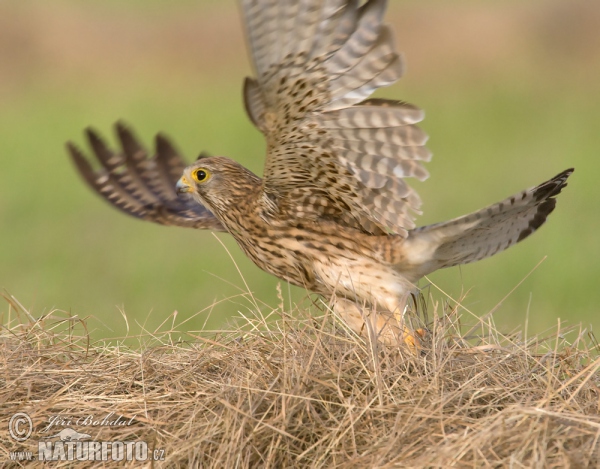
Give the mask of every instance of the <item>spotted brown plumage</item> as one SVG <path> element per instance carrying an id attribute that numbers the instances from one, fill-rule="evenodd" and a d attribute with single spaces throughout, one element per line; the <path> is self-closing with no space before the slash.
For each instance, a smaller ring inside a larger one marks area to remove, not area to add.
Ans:
<path id="1" fill-rule="evenodd" d="M 335 310 L 357 332 L 364 332 L 366 323 L 383 341 L 395 343 L 404 334 L 402 314 L 407 297 L 421 277 L 437 269 L 482 260 L 528 237 L 545 222 L 572 169 L 534 188 L 472 214 L 443 223 L 415 229 L 414 218 L 422 205 L 416 192 L 405 182 L 409 178 L 424 180 L 429 176 L 422 164 L 430 160 L 426 135 L 417 125 L 425 116 L 420 109 L 406 102 L 368 98 L 374 90 L 398 81 L 403 71 L 402 59 L 394 48 L 392 32 L 383 22 L 386 0 L 311 0 L 240 0 L 255 76 L 244 82 L 244 104 L 250 119 L 266 138 L 267 152 L 263 179 L 229 158 L 204 156 L 189 166 L 164 136 L 157 136 L 155 155 L 150 157 L 126 126 L 116 125 L 121 150 L 113 153 L 94 132 L 88 129 L 88 139 L 97 163 L 91 164 L 72 143 L 67 146 L 80 173 L 93 189 L 119 209 L 133 216 L 162 224 L 228 231 L 257 266 L 284 280 L 327 297 L 336 297 Z"/>

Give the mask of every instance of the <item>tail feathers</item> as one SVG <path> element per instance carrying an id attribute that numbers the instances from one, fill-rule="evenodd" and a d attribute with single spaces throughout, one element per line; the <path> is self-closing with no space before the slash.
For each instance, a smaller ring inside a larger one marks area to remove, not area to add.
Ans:
<path id="1" fill-rule="evenodd" d="M 421 264 L 422 276 L 437 269 L 474 262 L 491 256 L 502 251 L 526 238 L 543 225 L 550 213 L 555 209 L 556 197 L 566 185 L 566 181 L 574 170 L 572 168 L 562 172 L 553 178 L 533 188 L 521 192 L 503 201 L 468 215 L 445 222 L 418 228 L 410 232 L 407 242 L 414 253 L 413 264 Z"/>

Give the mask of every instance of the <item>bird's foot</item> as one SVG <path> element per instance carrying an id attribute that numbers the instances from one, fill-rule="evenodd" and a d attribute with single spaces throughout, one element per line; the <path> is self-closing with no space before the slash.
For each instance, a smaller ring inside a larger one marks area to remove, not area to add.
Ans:
<path id="1" fill-rule="evenodd" d="M 334 311 L 353 331 L 362 336 L 370 336 L 374 339 L 387 345 L 404 345 L 408 347 L 410 351 L 416 354 L 421 345 L 421 339 L 427 334 L 422 328 L 412 332 L 407 326 L 401 315 L 385 311 L 380 311 L 372 310 L 367 307 L 362 307 L 350 300 L 338 298 L 333 307 Z"/>

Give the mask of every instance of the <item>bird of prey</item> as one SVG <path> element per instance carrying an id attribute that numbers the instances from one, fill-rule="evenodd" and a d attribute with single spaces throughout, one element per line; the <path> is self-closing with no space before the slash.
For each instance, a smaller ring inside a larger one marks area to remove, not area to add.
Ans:
<path id="1" fill-rule="evenodd" d="M 427 135 L 416 125 L 425 116 L 419 108 L 402 101 L 368 98 L 376 89 L 395 83 L 403 73 L 403 60 L 395 49 L 391 28 L 382 22 L 387 0 L 240 0 L 255 77 L 246 78 L 243 89 L 245 107 L 250 119 L 265 136 L 267 147 L 263 178 L 256 175 L 233 160 L 225 157 L 202 157 L 189 166 L 164 136 L 156 136 L 156 153 L 151 157 L 124 124 L 115 126 L 122 150 L 112 152 L 92 129 L 86 133 L 96 161 L 94 165 L 70 142 L 67 147 L 80 174 L 97 193 L 126 214 L 160 224 L 229 232 L 243 251 L 262 269 L 286 281 L 332 299 L 334 312 L 356 332 L 373 334 L 385 343 L 400 344 L 409 340 L 403 316 L 408 295 L 415 290 L 419 279 L 438 269 L 474 262 L 502 251 L 528 237 L 545 222 L 573 169 L 568 169 L 548 181 L 474 213 L 434 225 L 415 228 L 414 217 L 422 204 L 416 192 L 407 184 L 407 178 L 426 179 L 428 175 L 422 164 L 432 158 L 425 146 Z"/>

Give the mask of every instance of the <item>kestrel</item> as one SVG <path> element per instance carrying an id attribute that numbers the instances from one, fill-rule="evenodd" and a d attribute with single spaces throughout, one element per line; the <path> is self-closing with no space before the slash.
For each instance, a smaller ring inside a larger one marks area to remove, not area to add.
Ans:
<path id="1" fill-rule="evenodd" d="M 162 224 L 229 232 L 258 267 L 288 282 L 332 299 L 334 311 L 357 333 L 373 333 L 385 343 L 400 343 L 407 338 L 402 316 L 408 295 L 415 290 L 419 279 L 435 270 L 485 259 L 523 240 L 540 227 L 555 207 L 556 199 L 573 169 L 566 170 L 550 180 L 467 216 L 416 229 L 413 219 L 422 204 L 416 192 L 406 184 L 406 178 L 426 179 L 429 175 L 422 165 L 432 157 L 425 146 L 427 135 L 415 125 L 425 117 L 421 109 L 401 101 L 368 98 L 376 89 L 395 83 L 403 74 L 403 61 L 394 48 L 391 28 L 383 23 L 386 0 L 311 0 L 240 0 L 255 77 L 244 80 L 244 102 L 249 117 L 267 139 L 267 153 L 263 179 L 226 157 L 201 157 L 189 167 L 164 136 L 156 136 L 156 153 L 151 158 L 125 126 L 115 126 L 123 151 L 113 153 L 91 129 L 86 133 L 100 167 L 97 171 L 71 142 L 67 146 L 78 170 L 92 188 L 114 206 L 135 217 Z"/>

